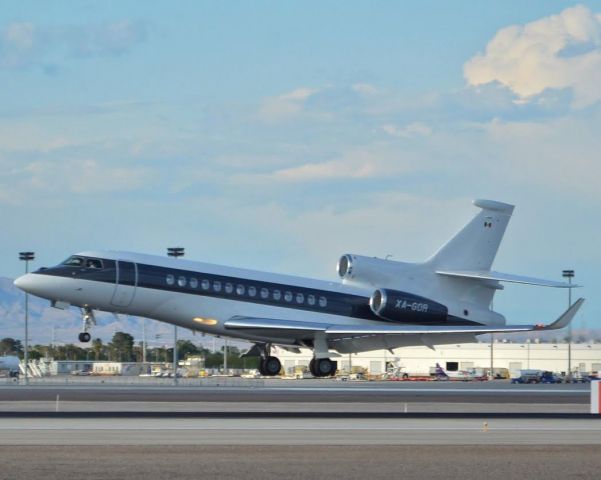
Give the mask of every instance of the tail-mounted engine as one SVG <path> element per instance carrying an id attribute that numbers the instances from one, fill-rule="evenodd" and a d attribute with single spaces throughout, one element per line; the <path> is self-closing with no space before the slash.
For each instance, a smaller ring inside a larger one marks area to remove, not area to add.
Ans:
<path id="1" fill-rule="evenodd" d="M 341 257 L 337 265 L 337 271 L 339 275 L 343 280 L 343 283 L 358 283 L 376 286 L 388 283 L 398 277 L 400 269 L 401 268 L 399 262 L 351 254 L 346 254 Z"/>
<path id="2" fill-rule="evenodd" d="M 429 299 L 408 293 L 389 289 L 378 289 L 372 295 L 369 302 L 371 310 L 379 317 L 385 320 L 393 322 L 406 322 L 410 323 L 415 322 L 422 323 L 441 323 L 447 321 L 448 310 L 446 306 Z"/>

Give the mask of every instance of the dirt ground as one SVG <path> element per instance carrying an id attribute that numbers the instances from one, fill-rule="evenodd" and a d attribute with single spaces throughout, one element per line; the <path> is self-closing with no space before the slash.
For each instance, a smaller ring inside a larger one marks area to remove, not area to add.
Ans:
<path id="1" fill-rule="evenodd" d="M 222 479 L 301 480 L 328 478 L 351 480 L 401 479 L 492 480 L 531 479 L 601 479 L 601 446 L 415 446 L 236 446 L 228 447 L 206 446 L 96 446 L 92 447 L 2 446 L 0 450 L 0 480 L 41 479 L 45 480 L 104 479 L 150 480 L 157 479 Z"/>

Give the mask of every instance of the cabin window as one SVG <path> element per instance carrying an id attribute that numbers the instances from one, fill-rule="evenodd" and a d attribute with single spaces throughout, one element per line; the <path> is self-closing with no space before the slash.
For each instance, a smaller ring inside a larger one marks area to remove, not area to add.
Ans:
<path id="1" fill-rule="evenodd" d="M 233 285 L 230 283 L 226 283 L 225 286 L 225 292 L 229 294 L 231 294 L 233 291 Z"/>
<path id="2" fill-rule="evenodd" d="M 208 279 L 203 279 L 201 282 L 201 288 L 204 290 L 208 290 L 210 287 L 210 283 Z"/>
<path id="3" fill-rule="evenodd" d="M 253 286 L 249 286 L 248 289 L 248 295 L 251 297 L 255 297 L 256 295 L 256 288 Z"/>
<path id="4" fill-rule="evenodd" d="M 169 273 L 166 277 L 166 283 L 169 285 L 173 285 L 175 283 L 175 279 L 174 275 L 170 274 Z"/>
<path id="5" fill-rule="evenodd" d="M 196 289 L 198 286 L 198 280 L 195 278 L 190 278 L 189 283 L 190 287 Z"/>
<path id="6" fill-rule="evenodd" d="M 244 285 L 240 284 L 239 283 L 236 287 L 236 291 L 237 295 L 244 295 L 245 291 L 245 289 Z"/>
<path id="7" fill-rule="evenodd" d="M 276 290 L 273 291 L 273 298 L 274 300 L 279 301 L 281 298 L 281 291 L 276 289 Z"/>
<path id="8" fill-rule="evenodd" d="M 266 299 L 269 297 L 269 290 L 266 288 L 261 288 L 260 293 L 261 298 Z"/>
<path id="9" fill-rule="evenodd" d="M 184 287 L 186 284 L 186 278 L 184 276 L 180 276 L 178 279 L 178 284 L 180 287 Z"/>
<path id="10" fill-rule="evenodd" d="M 288 291 L 286 291 L 284 295 L 284 298 L 286 302 L 291 302 L 293 297 L 292 292 Z"/>
<path id="11" fill-rule="evenodd" d="M 327 305 L 327 301 L 326 297 L 322 296 L 320 296 L 319 299 L 319 306 L 322 307 L 326 307 Z"/>
<path id="12" fill-rule="evenodd" d="M 296 296 L 296 303 L 301 304 L 304 302 L 304 295 L 301 293 L 297 293 Z"/>
<path id="13" fill-rule="evenodd" d="M 312 306 L 315 305 L 316 301 L 316 299 L 314 295 L 311 294 L 307 296 L 307 303 Z"/>
<path id="14" fill-rule="evenodd" d="M 219 281 L 214 281 L 213 286 L 214 291 L 216 292 L 220 292 L 222 288 L 221 282 Z"/>

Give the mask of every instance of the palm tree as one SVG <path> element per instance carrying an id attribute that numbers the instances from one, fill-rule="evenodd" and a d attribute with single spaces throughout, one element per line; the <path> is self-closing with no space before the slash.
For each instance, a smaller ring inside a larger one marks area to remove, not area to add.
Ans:
<path id="1" fill-rule="evenodd" d="M 95 356 L 95 360 L 98 361 L 99 360 L 104 348 L 103 341 L 99 338 L 97 338 L 92 341 L 92 349 L 94 352 Z"/>

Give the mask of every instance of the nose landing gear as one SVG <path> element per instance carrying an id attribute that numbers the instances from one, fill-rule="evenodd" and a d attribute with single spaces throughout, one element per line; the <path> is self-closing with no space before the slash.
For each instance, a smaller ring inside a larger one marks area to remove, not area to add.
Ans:
<path id="1" fill-rule="evenodd" d="M 85 343 L 89 342 L 91 340 L 91 336 L 90 333 L 86 332 L 80 332 L 78 336 L 79 341 Z"/>
<path id="2" fill-rule="evenodd" d="M 91 339 L 91 334 L 87 331 L 97 324 L 96 322 L 93 310 L 89 307 L 85 306 L 82 311 L 83 323 L 82 332 L 78 336 L 79 341 L 83 343 L 88 343 Z"/>

